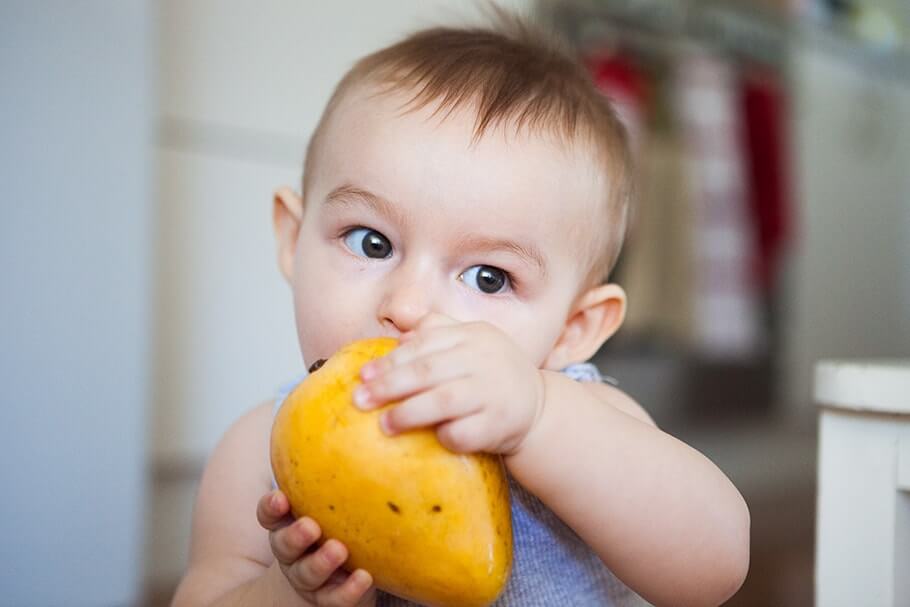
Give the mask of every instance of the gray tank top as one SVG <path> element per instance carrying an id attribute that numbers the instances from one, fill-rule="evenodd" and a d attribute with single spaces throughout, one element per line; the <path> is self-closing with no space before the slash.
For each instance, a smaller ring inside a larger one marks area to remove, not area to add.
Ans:
<path id="1" fill-rule="evenodd" d="M 538 499 L 510 476 L 511 506 L 513 537 L 513 563 L 510 578 L 500 598 L 494 603 L 494 607 L 593 607 L 597 606 L 624 607 L 646 605 L 636 594 L 613 575 L 579 536 Z M 579 381 L 616 381 L 601 375 L 593 364 L 583 363 L 570 366 L 562 372 Z M 378 592 L 377 607 L 417 607 L 417 604 L 383 592 Z M 286 397 L 302 378 L 280 388 L 276 398 L 274 412 L 278 410 Z"/>

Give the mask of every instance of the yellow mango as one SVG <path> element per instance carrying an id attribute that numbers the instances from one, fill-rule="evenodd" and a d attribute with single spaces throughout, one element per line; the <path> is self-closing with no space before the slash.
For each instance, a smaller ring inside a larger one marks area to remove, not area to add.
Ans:
<path id="1" fill-rule="evenodd" d="M 392 338 L 374 338 L 354 342 L 336 353 L 292 391 L 276 415 L 271 436 L 271 463 L 278 486 L 288 496 L 294 516 L 308 516 L 319 522 L 324 539 L 335 538 L 347 545 L 349 557 L 344 567 L 351 571 L 360 567 L 370 572 L 378 588 L 416 602 L 437 607 L 466 607 L 490 605 L 504 588 L 512 564 L 512 536 L 508 485 L 501 458 L 487 454 L 456 455 L 441 445 L 432 429 L 420 429 L 389 438 L 380 430 L 378 417 L 383 409 L 363 412 L 354 407 L 351 395 L 358 384 L 362 365 L 391 351 L 398 343 Z"/>

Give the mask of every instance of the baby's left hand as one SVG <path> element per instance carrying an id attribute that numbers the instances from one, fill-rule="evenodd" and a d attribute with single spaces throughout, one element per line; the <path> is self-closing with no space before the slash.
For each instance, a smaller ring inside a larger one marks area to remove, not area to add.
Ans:
<path id="1" fill-rule="evenodd" d="M 364 365 L 361 371 L 362 384 L 354 394 L 355 402 L 360 409 L 372 409 L 393 401 L 402 401 L 381 416 L 381 426 L 388 435 L 420 427 L 435 426 L 440 442 L 453 452 L 464 453 L 480 451 L 507 454 L 516 452 L 542 412 L 544 404 L 543 378 L 540 371 L 508 336 L 487 322 L 460 323 L 441 314 L 429 314 L 421 320 L 416 329 L 404 335 L 399 346 L 386 356 Z"/>

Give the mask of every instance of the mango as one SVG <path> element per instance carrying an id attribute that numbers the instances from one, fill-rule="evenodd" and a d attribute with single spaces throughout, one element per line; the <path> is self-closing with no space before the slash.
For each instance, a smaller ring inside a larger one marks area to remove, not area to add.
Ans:
<path id="1" fill-rule="evenodd" d="M 512 534 L 508 484 L 501 458 L 488 454 L 455 455 L 440 444 L 431 427 L 388 437 L 380 430 L 378 417 L 384 408 L 363 413 L 353 405 L 352 393 L 359 383 L 361 365 L 392 350 L 398 341 L 388 338 L 373 338 L 355 342 L 341 349 L 295 388 L 278 411 L 271 433 L 271 465 L 279 488 L 288 496 L 293 515 L 313 517 L 323 529 L 323 539 L 336 538 L 350 550 L 345 569 L 363 568 L 371 573 L 378 588 L 415 602 L 436 607 L 478 607 L 491 604 L 503 590 L 512 565 Z"/>

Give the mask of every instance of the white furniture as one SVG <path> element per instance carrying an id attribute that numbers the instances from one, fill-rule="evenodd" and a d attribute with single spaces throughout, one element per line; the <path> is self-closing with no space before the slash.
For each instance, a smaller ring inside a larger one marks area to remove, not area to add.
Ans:
<path id="1" fill-rule="evenodd" d="M 821 361 L 815 369 L 815 400 L 820 406 L 815 596 L 817 606 L 910 606 L 910 361 Z"/>

